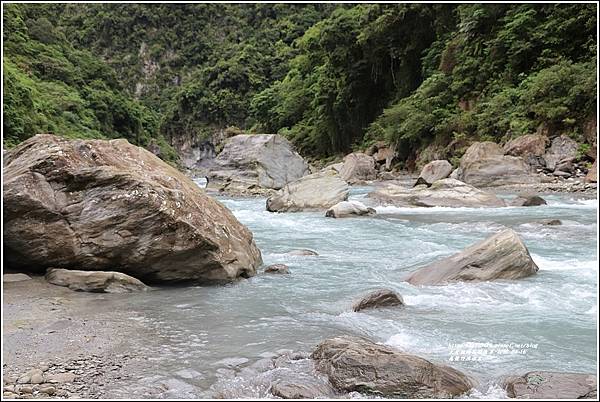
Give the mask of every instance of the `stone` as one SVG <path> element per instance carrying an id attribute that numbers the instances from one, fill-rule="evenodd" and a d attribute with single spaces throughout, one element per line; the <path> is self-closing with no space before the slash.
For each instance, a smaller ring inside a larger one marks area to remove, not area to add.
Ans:
<path id="1" fill-rule="evenodd" d="M 333 206 L 327 210 L 325 215 L 326 217 L 339 218 L 355 216 L 359 216 L 372 215 L 376 214 L 375 209 L 367 207 L 359 201 L 343 201 Z"/>
<path id="2" fill-rule="evenodd" d="M 339 391 L 348 392 L 356 391 L 365 394 L 374 394 L 386 398 L 448 398 L 462 395 L 475 386 L 475 382 L 465 375 L 457 370 L 448 366 L 434 363 L 420 357 L 383 345 L 377 344 L 363 338 L 348 336 L 341 336 L 329 339 L 319 344 L 311 356 L 315 361 L 315 366 L 317 370 L 327 375 L 332 386 Z"/>
<path id="3" fill-rule="evenodd" d="M 562 225 L 562 221 L 558 219 L 548 219 L 546 220 L 541 220 L 540 223 L 544 225 L 553 226 L 558 225 Z"/>
<path id="4" fill-rule="evenodd" d="M 264 272 L 266 273 L 277 274 L 290 274 L 290 271 L 288 266 L 284 264 L 273 264 L 266 267 Z"/>
<path id="5" fill-rule="evenodd" d="M 378 148 L 377 153 L 373 154 L 373 158 L 376 163 L 383 163 L 382 166 L 385 170 L 389 170 L 396 155 L 395 151 L 391 148 L 387 147 Z"/>
<path id="6" fill-rule="evenodd" d="M 53 395 L 56 393 L 56 388 L 52 386 L 44 386 L 39 388 L 39 392 L 42 393 L 52 396 Z"/>
<path id="7" fill-rule="evenodd" d="M 552 173 L 552 175 L 558 177 L 567 178 L 571 177 L 571 173 L 566 172 L 558 170 L 557 170 Z"/>
<path id="8" fill-rule="evenodd" d="M 29 280 L 33 279 L 28 275 L 23 273 L 16 273 L 14 274 L 3 274 L 3 283 L 19 282 Z"/>
<path id="9" fill-rule="evenodd" d="M 29 386 L 23 386 L 19 388 L 19 392 L 23 394 L 32 394 L 33 392 L 33 388 Z"/>
<path id="10" fill-rule="evenodd" d="M 41 369 L 40 371 L 35 373 L 31 375 L 30 382 L 30 383 L 35 384 L 40 384 L 44 382 L 43 374 L 41 373 Z"/>
<path id="11" fill-rule="evenodd" d="M 361 182 L 375 180 L 377 176 L 377 171 L 375 168 L 375 161 L 372 156 L 370 156 L 364 153 L 356 152 L 345 156 L 343 164 L 339 174 L 342 179 L 351 184 L 355 184 Z"/>
<path id="12" fill-rule="evenodd" d="M 354 312 L 357 312 L 365 309 L 369 309 L 382 307 L 403 306 L 404 302 L 401 296 L 395 292 L 389 289 L 378 289 L 367 294 L 361 297 L 361 299 L 354 303 L 352 307 Z"/>
<path id="13" fill-rule="evenodd" d="M 470 185 L 458 180 L 447 178 L 448 179 L 437 180 L 429 187 L 421 185 L 412 188 L 408 188 L 393 184 L 388 184 L 368 194 L 367 197 L 382 205 L 392 205 L 402 207 L 458 207 L 489 208 L 502 207 L 506 206 L 505 202 L 494 194 L 480 190 Z"/>
<path id="14" fill-rule="evenodd" d="M 574 400 L 577 399 L 597 399 L 597 378 L 594 374 L 539 371 L 533 371 L 527 373 L 522 376 L 513 376 L 505 378 L 503 382 L 503 387 L 510 398 L 547 400 L 552 399 Z"/>
<path id="15" fill-rule="evenodd" d="M 240 134 L 227 139 L 222 150 L 215 159 L 215 165 L 207 175 L 211 181 L 231 182 L 240 184 L 245 187 L 255 187 L 270 189 L 281 189 L 288 183 L 298 179 L 309 173 L 309 167 L 305 160 L 295 151 L 292 144 L 282 136 L 274 134 Z"/>
<path id="16" fill-rule="evenodd" d="M 347 200 L 349 192 L 348 184 L 343 180 L 334 172 L 330 170 L 309 175 L 290 183 L 273 195 L 266 199 L 266 210 L 273 212 L 295 212 L 311 210 L 322 210 L 327 209 L 340 202 Z"/>
<path id="17" fill-rule="evenodd" d="M 491 142 L 476 142 L 469 147 L 461 159 L 459 169 L 458 179 L 474 186 L 493 186 L 517 184 L 531 183 L 535 183 L 539 182 L 539 178 L 533 174 L 530 166 L 522 158 L 508 155 L 504 155 L 504 151 L 498 144 Z"/>
<path id="18" fill-rule="evenodd" d="M 293 380 L 279 380 L 272 384 L 269 391 L 272 395 L 284 399 L 315 399 L 321 397 L 326 397 L 332 395 L 333 393 L 330 387 L 326 384 L 315 381 L 303 382 L 297 378 Z"/>
<path id="19" fill-rule="evenodd" d="M 545 152 L 546 146 L 549 140 L 546 136 L 539 134 L 528 134 L 513 139 L 507 142 L 503 147 L 505 154 L 513 156 L 523 157 L 525 160 L 540 161 Z M 535 164 L 539 166 L 539 163 Z"/>
<path id="20" fill-rule="evenodd" d="M 48 134 L 33 136 L 11 150 L 5 158 L 3 195 L 4 199 L 4 254 L 6 266 L 16 269 L 23 268 L 44 272 L 48 267 L 69 268 L 90 271 L 115 269 L 146 282 L 175 282 L 220 283 L 254 275 L 262 259 L 251 232 L 237 220 L 227 208 L 207 195 L 192 180 L 145 149 L 132 145 L 125 140 L 71 140 Z"/>
<path id="21" fill-rule="evenodd" d="M 423 167 L 417 180 L 417 184 L 425 184 L 430 185 L 435 181 L 447 178 L 451 174 L 453 169 L 451 164 L 446 160 L 435 160 L 430 162 Z"/>
<path id="22" fill-rule="evenodd" d="M 147 286 L 143 283 L 135 278 L 118 272 L 73 270 L 49 268 L 45 277 L 48 282 L 55 285 L 67 287 L 72 290 L 78 291 L 111 293 L 122 293 L 142 291 L 147 290 Z"/>
<path id="23" fill-rule="evenodd" d="M 578 143 L 569 137 L 563 134 L 553 139 L 550 147 L 544 155 L 546 166 L 550 171 L 554 171 L 558 163 L 562 161 L 562 160 L 576 158 L 579 147 Z"/>
<path id="24" fill-rule="evenodd" d="M 528 250 L 516 232 L 511 229 L 506 229 L 479 242 L 470 246 L 458 253 L 434 262 L 409 274 L 404 280 L 414 285 L 440 285 L 458 281 L 465 281 L 476 282 L 502 279 L 511 280 L 523 278 L 536 274 L 539 268 L 533 261 Z"/>
<path id="25" fill-rule="evenodd" d="M 293 256 L 316 256 L 319 254 L 318 253 L 312 250 L 304 249 L 299 249 L 297 250 L 293 250 L 289 252 L 285 253 L 288 255 Z"/>
<path id="26" fill-rule="evenodd" d="M 585 177 L 584 181 L 587 183 L 596 183 L 597 181 L 597 161 L 594 161 L 593 165 L 591 167 Z"/>
<path id="27" fill-rule="evenodd" d="M 520 195 L 514 199 L 509 202 L 509 206 L 535 206 L 546 205 L 547 203 L 542 197 L 535 195 Z"/>

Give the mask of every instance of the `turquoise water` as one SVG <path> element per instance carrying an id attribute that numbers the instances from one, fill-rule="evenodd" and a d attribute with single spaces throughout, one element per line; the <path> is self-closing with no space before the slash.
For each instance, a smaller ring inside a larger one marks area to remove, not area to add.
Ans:
<path id="1" fill-rule="evenodd" d="M 156 338 L 142 346 L 152 358 L 137 384 L 141 389 L 163 383 L 170 389 L 159 395 L 169 397 L 269 397 L 264 384 L 273 374 L 257 374 L 243 368 L 279 349 L 309 352 L 322 340 L 340 334 L 360 335 L 462 370 L 479 380 L 480 384 L 470 397 L 503 397 L 496 381 L 502 376 L 536 370 L 595 372 L 597 358 L 596 333 L 598 272 L 597 261 L 597 201 L 568 195 L 544 195 L 549 205 L 536 207 L 516 207 L 481 209 L 455 208 L 409 208 L 377 207 L 378 216 L 341 219 L 325 218 L 322 212 L 276 214 L 265 211 L 265 198 L 243 199 L 219 198 L 254 234 L 265 264 L 284 263 L 290 267 L 291 275 L 262 275 L 223 287 L 197 287 L 157 290 L 144 295 L 123 295 L 133 318 L 156 333 Z M 405 274 L 422 265 L 456 252 L 506 227 L 511 227 L 519 233 L 540 269 L 537 275 L 522 280 L 456 284 L 433 287 L 415 287 L 402 281 Z M 406 308 L 351 312 L 351 303 L 363 293 L 381 287 L 393 288 L 404 297 Z M 452 361 L 452 345 L 466 351 L 469 342 L 486 343 L 476 349 L 489 351 L 478 360 Z M 287 256 L 287 251 L 305 247 L 318 252 L 317 257 Z M 521 353 L 499 354 L 494 352 L 494 346 L 511 343 Z M 535 221 L 556 217 L 564 222 L 562 226 L 544 226 Z M 349 198 L 363 200 L 368 188 L 354 188 Z"/>

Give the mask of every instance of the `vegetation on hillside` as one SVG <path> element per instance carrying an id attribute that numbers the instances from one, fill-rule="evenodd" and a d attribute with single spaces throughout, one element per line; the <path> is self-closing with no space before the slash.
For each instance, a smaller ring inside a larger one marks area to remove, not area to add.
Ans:
<path id="1" fill-rule="evenodd" d="M 293 140 L 304 154 L 325 157 L 384 139 L 396 145 L 401 159 L 410 159 L 430 143 L 448 144 L 457 139 L 490 139 L 499 141 L 536 130 L 541 125 L 576 136 L 596 106 L 596 6 L 592 4 L 374 4 L 352 5 L 310 4 L 11 4 L 4 6 L 4 144 L 9 147 L 38 132 L 51 132 L 72 137 L 124 137 L 138 145 L 158 144 L 167 158 L 174 158 L 169 145 L 206 137 L 228 125 L 255 132 L 278 132 Z"/>

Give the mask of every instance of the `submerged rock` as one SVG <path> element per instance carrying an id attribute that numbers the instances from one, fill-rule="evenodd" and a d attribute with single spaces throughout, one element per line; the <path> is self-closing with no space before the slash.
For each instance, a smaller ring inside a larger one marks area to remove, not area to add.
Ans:
<path id="1" fill-rule="evenodd" d="M 377 176 L 377 171 L 375 168 L 375 161 L 373 157 L 363 153 L 357 152 L 356 153 L 352 153 L 345 156 L 343 164 L 339 174 L 340 174 L 341 178 L 351 184 L 358 183 L 364 181 L 375 180 Z"/>
<path id="2" fill-rule="evenodd" d="M 333 206 L 326 212 L 325 216 L 327 217 L 340 218 L 354 216 L 373 215 L 377 212 L 372 208 L 367 207 L 363 204 L 357 201 L 343 201 Z"/>
<path id="3" fill-rule="evenodd" d="M 316 256 L 319 254 L 318 253 L 312 250 L 304 249 L 300 249 L 296 250 L 293 250 L 285 254 L 292 256 Z"/>
<path id="4" fill-rule="evenodd" d="M 192 180 L 145 149 L 130 144 L 125 140 L 69 140 L 53 135 L 37 135 L 11 150 L 5 158 L 3 195 L 4 199 L 4 241 L 5 261 L 10 268 L 43 271 L 48 267 L 73 268 L 89 271 L 116 269 L 146 282 L 169 282 L 192 281 L 205 283 L 230 281 L 240 277 L 253 276 L 262 261 L 250 231 L 238 221 L 228 209 L 205 194 Z"/>
<path id="5" fill-rule="evenodd" d="M 72 290 L 79 291 L 113 293 L 121 293 L 143 291 L 147 289 L 146 285 L 137 279 L 119 272 L 95 271 L 86 271 L 49 268 L 45 277 L 48 282 L 55 285 L 67 287 Z"/>
<path id="6" fill-rule="evenodd" d="M 265 273 L 278 274 L 290 274 L 290 271 L 288 266 L 284 264 L 273 264 L 268 266 L 267 266 L 264 271 Z"/>
<path id="7" fill-rule="evenodd" d="M 475 384 L 473 380 L 457 370 L 447 366 L 433 363 L 420 357 L 406 353 L 388 346 L 380 345 L 359 337 L 342 336 L 329 339 L 319 344 L 311 356 L 315 361 L 316 369 L 328 375 L 330 383 L 338 390 L 348 392 L 356 391 L 368 394 L 376 394 L 384 397 L 395 398 L 446 398 L 462 395 L 472 388 Z"/>
<path id="8" fill-rule="evenodd" d="M 569 400 L 593 398 L 597 399 L 597 375 L 581 373 L 570 373 L 539 371 L 533 371 L 521 376 L 515 376 L 506 378 L 503 382 L 503 388 L 507 391 L 507 395 L 511 398 L 548 400 L 551 399 L 564 399 Z"/>
<path id="9" fill-rule="evenodd" d="M 435 160 L 430 162 L 423 167 L 415 185 L 423 184 L 430 185 L 434 182 L 449 177 L 453 169 L 451 164 L 446 160 Z"/>
<path id="10" fill-rule="evenodd" d="M 509 206 L 535 206 L 546 205 L 547 203 L 542 197 L 535 195 L 520 195 L 509 202 Z"/>
<path id="11" fill-rule="evenodd" d="M 367 197 L 371 198 L 383 205 L 393 205 L 403 207 L 471 207 L 475 208 L 486 207 L 502 207 L 506 206 L 505 202 L 494 194 L 480 190 L 472 186 L 458 180 L 448 178 L 440 180 L 436 180 L 430 187 L 420 185 L 412 188 L 408 188 L 393 184 L 389 184 L 368 194 Z"/>
<path id="12" fill-rule="evenodd" d="M 266 210 L 273 212 L 296 212 L 308 210 L 315 210 L 326 209 L 348 198 L 349 188 L 347 183 L 331 170 L 312 174 L 290 183 L 266 200 Z"/>
<path id="13" fill-rule="evenodd" d="M 529 165 L 522 158 L 503 154 L 504 150 L 497 144 L 492 142 L 476 142 L 469 147 L 461 159 L 458 175 L 458 179 L 475 186 L 492 186 L 516 184 L 531 183 L 535 183 L 539 182 L 538 177 L 533 174 Z"/>
<path id="14" fill-rule="evenodd" d="M 276 380 L 270 387 L 269 392 L 274 396 L 284 399 L 308 399 L 325 398 L 329 396 L 333 396 L 335 392 L 332 387 L 325 383 L 309 376 L 303 375 L 297 375 L 296 378 L 286 378 Z"/>
<path id="15" fill-rule="evenodd" d="M 255 187 L 267 189 L 280 189 L 288 183 L 298 179 L 309 173 L 309 166 L 304 160 L 293 148 L 292 144 L 286 139 L 279 135 L 273 134 L 255 134 L 251 135 L 241 134 L 227 139 L 222 151 L 215 159 L 215 166 L 209 174 L 209 178 L 217 182 L 227 182 L 229 186 L 250 188 Z"/>
<path id="16" fill-rule="evenodd" d="M 532 259 L 528 250 L 514 230 L 506 229 L 471 246 L 459 253 L 432 263 L 409 274 L 405 280 L 414 285 L 439 285 L 457 281 L 471 281 L 475 282 L 502 279 L 517 279 L 534 275 L 539 269 Z"/>
<path id="17" fill-rule="evenodd" d="M 558 219 L 546 219 L 539 222 L 544 225 L 551 226 L 562 225 L 562 221 Z"/>
<path id="18" fill-rule="evenodd" d="M 405 304 L 401 296 L 395 292 L 389 289 L 379 289 L 369 293 L 365 295 L 359 300 L 353 304 L 353 311 L 356 312 L 366 309 L 369 309 L 383 307 L 400 306 Z"/>

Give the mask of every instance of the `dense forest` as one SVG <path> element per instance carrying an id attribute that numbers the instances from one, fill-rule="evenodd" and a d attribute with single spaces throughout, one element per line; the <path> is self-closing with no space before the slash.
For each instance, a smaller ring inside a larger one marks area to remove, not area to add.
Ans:
<path id="1" fill-rule="evenodd" d="M 381 139 L 395 145 L 401 161 L 412 159 L 429 144 L 451 147 L 470 139 L 487 139 L 500 142 L 541 128 L 580 136 L 584 122 L 596 111 L 596 4 L 376 4 L 354 5 L 312 4 L 6 4 L 3 12 L 4 34 L 4 147 L 10 147 L 41 131 L 72 137 L 99 138 L 123 137 L 140 146 L 158 145 L 164 159 L 176 160 L 175 146 L 185 139 L 199 140 L 230 126 L 249 132 L 279 133 L 291 139 L 305 155 L 324 157 L 365 147 Z"/>

